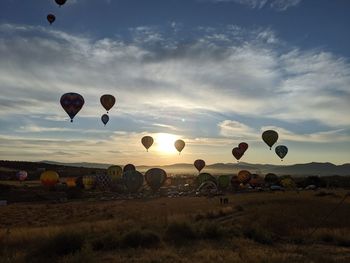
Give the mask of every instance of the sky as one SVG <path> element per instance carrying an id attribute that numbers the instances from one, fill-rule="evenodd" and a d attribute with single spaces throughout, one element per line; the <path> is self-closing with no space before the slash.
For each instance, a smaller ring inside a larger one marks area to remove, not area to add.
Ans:
<path id="1" fill-rule="evenodd" d="M 158 165 L 177 163 L 190 163 L 201 157 L 207 164 L 236 162 L 230 151 L 241 142 L 247 142 L 250 146 L 240 161 L 252 163 L 289 164 L 313 162 L 329 162 L 341 164 L 350 162 L 350 36 L 348 32 L 350 24 L 350 0 L 301 0 L 69 0 L 60 8 L 53 0 L 2 0 L 0 12 L 0 159 L 10 160 L 113 163 L 117 164 Z M 68 92 L 77 92 L 85 98 L 85 105 L 71 123 L 59 102 L 61 95 Z M 273 129 L 279 133 L 278 145 L 286 145 L 289 151 L 283 162 L 261 139 L 262 131 Z M 116 106 L 109 112 L 110 122 L 104 127 L 100 118 L 105 111 L 98 100 L 104 93 L 116 96 Z M 144 135 L 152 135 L 155 142 L 147 153 L 140 141 Z M 187 145 L 179 156 L 173 144 L 176 139 L 183 139 Z M 45 19 L 50 12 L 56 15 L 56 21 L 50 26 Z"/>

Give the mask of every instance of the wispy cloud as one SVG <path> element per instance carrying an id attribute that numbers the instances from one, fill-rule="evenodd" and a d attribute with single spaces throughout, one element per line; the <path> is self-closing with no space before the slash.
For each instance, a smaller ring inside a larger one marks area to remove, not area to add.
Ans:
<path id="1" fill-rule="evenodd" d="M 286 140 L 325 142 L 334 134 L 342 141 L 348 140 L 350 121 L 347 114 L 350 110 L 350 65 L 348 60 L 323 50 L 304 50 L 287 46 L 270 28 L 249 30 L 232 25 L 220 30 L 209 28 L 196 28 L 197 39 L 186 43 L 165 35 L 157 28 L 137 28 L 131 31 L 134 37 L 126 42 L 120 39 L 105 39 L 95 40 L 85 36 L 75 36 L 59 31 L 30 26 L 2 24 L 0 28 L 0 121 L 13 126 L 16 133 L 20 133 L 20 145 L 34 146 L 27 139 L 36 134 L 48 135 L 46 143 L 55 141 L 54 133 L 71 132 L 74 138 L 80 134 L 84 147 L 74 140 L 74 152 L 88 152 L 86 145 L 90 144 L 92 136 L 100 137 L 101 158 L 109 158 L 107 149 L 110 145 L 111 137 L 113 147 L 123 152 L 118 160 L 135 154 L 141 148 L 138 137 L 144 133 L 168 132 L 180 133 L 195 145 L 196 138 L 203 144 L 207 138 L 212 138 L 208 143 L 225 143 L 231 140 L 230 136 L 243 136 L 253 139 L 260 135 L 260 127 L 282 122 L 294 125 L 303 122 L 319 123 L 324 128 L 310 133 L 292 131 L 282 126 L 278 128 Z M 81 93 L 85 98 L 86 104 L 76 118 L 80 128 L 61 121 L 67 117 L 58 102 L 61 94 L 72 91 Z M 117 103 L 111 114 L 111 126 L 102 131 L 99 118 L 105 112 L 99 103 L 99 97 L 107 92 L 116 95 Z M 259 126 L 252 127 L 232 117 L 237 115 L 246 118 L 261 120 Z M 52 147 L 51 152 L 64 152 L 65 143 L 57 142 Z M 128 141 L 131 137 L 136 142 L 124 148 L 120 140 Z M 2 125 L 0 134 L 8 135 Z M 89 135 L 83 130 L 96 132 Z M 150 36 L 143 39 L 140 34 Z M 112 134 L 117 130 L 123 133 Z"/>
<path id="2" fill-rule="evenodd" d="M 254 9 L 259 9 L 263 8 L 267 6 L 276 10 L 280 11 L 284 11 L 291 7 L 297 6 L 302 0 L 198 0 L 201 1 L 208 1 L 216 3 L 225 2 L 233 2 L 247 6 Z"/>

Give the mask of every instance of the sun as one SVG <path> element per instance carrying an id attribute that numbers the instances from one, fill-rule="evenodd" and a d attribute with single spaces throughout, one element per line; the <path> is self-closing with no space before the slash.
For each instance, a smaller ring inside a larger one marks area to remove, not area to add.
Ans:
<path id="1" fill-rule="evenodd" d="M 168 154 L 175 153 L 176 153 L 176 150 L 174 144 L 175 142 L 178 138 L 178 136 L 172 134 L 164 133 L 157 133 L 155 137 L 156 147 L 157 151 Z"/>

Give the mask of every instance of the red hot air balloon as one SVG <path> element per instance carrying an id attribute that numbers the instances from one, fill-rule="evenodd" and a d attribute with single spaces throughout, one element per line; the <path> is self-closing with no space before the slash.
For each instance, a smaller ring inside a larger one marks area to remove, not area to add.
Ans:
<path id="1" fill-rule="evenodd" d="M 116 100 L 114 96 L 112 95 L 106 94 L 102 96 L 101 95 L 100 101 L 103 107 L 106 109 L 107 113 L 108 113 L 108 112 L 115 104 Z"/>
<path id="2" fill-rule="evenodd" d="M 248 144 L 244 142 L 241 142 L 238 147 L 243 153 L 243 155 L 248 148 Z"/>
<path id="3" fill-rule="evenodd" d="M 47 17 L 47 19 L 50 24 L 51 25 L 56 19 L 55 15 L 51 14 L 48 14 Z"/>
<path id="4" fill-rule="evenodd" d="M 60 102 L 62 107 L 66 112 L 69 116 L 71 120 L 72 123 L 73 121 L 73 119 L 78 112 L 80 111 L 83 106 L 85 102 L 83 97 L 79 94 L 75 93 L 67 93 L 61 96 Z"/>
<path id="5" fill-rule="evenodd" d="M 198 171 L 199 173 L 205 166 L 206 165 L 204 160 L 198 159 L 196 161 L 195 159 L 194 165 L 195 167 Z"/>
<path id="6" fill-rule="evenodd" d="M 237 178 L 238 176 L 238 181 L 243 184 L 247 184 L 251 179 L 251 173 L 249 171 L 245 170 L 242 170 L 238 173 Z"/>

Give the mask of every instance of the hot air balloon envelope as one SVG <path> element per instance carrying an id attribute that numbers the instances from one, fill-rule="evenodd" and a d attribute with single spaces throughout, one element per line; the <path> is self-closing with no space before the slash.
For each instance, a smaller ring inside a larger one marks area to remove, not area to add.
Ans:
<path id="1" fill-rule="evenodd" d="M 206 165 L 204 160 L 198 159 L 196 161 L 195 159 L 194 165 L 195 167 L 198 171 L 199 173 L 205 166 Z"/>
<path id="2" fill-rule="evenodd" d="M 71 120 L 72 123 L 73 119 L 83 106 L 85 102 L 83 97 L 79 94 L 75 93 L 67 93 L 61 96 L 60 102 L 62 107 L 66 112 L 69 116 Z"/>
<path id="3" fill-rule="evenodd" d="M 166 173 L 163 169 L 157 168 L 151 168 L 153 169 L 149 169 L 145 174 L 145 178 L 146 182 L 150 187 L 153 191 L 157 191 L 164 183 L 167 178 L 167 174 Z"/>

